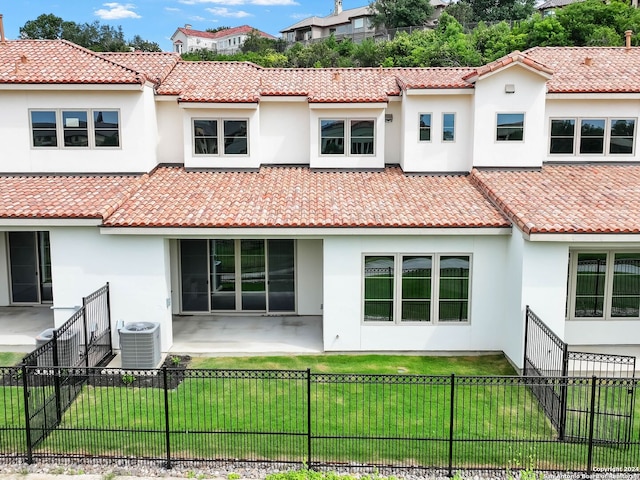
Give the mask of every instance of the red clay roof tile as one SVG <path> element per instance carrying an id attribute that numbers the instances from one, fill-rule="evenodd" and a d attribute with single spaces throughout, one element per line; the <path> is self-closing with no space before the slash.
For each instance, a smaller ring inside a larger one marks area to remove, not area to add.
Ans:
<path id="1" fill-rule="evenodd" d="M 50 219 L 86 218 L 105 219 L 119 207 L 122 203 L 140 184 L 148 176 L 102 175 L 41 175 L 1 175 L 0 180 L 0 218 L 29 219 L 43 218 Z"/>
<path id="2" fill-rule="evenodd" d="M 640 165 L 621 165 L 591 164 L 587 165 L 547 165 L 538 171 L 472 170 L 472 180 L 524 233 L 640 233 Z"/>
<path id="3" fill-rule="evenodd" d="M 258 172 L 240 172 L 188 171 L 178 166 L 157 168 L 138 191 L 133 195 L 105 222 L 105 226 L 118 227 L 398 227 L 404 228 L 417 227 L 445 228 L 450 227 L 508 227 L 509 223 L 471 183 L 469 176 L 459 175 L 438 176 L 405 176 L 399 167 L 386 168 L 382 171 L 314 171 L 306 167 L 262 167 Z"/>
<path id="4" fill-rule="evenodd" d="M 146 80 L 143 74 L 109 60 L 89 50 L 64 40 L 17 40 L 0 43 L 0 84 L 140 84 Z"/>
<path id="5" fill-rule="evenodd" d="M 100 53 L 101 56 L 113 62 L 142 73 L 149 79 L 153 80 L 158 84 L 165 79 L 178 62 L 180 58 L 179 54 L 171 52 L 139 52 L 106 52 Z"/>

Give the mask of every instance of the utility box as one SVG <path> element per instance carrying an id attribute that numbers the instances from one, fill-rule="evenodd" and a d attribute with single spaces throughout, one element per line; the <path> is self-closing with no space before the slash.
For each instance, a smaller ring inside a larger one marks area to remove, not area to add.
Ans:
<path id="1" fill-rule="evenodd" d="M 122 363 L 122 368 L 127 369 L 149 369 L 156 368 L 161 358 L 161 347 L 160 324 L 151 322 L 133 322 L 125 324 L 119 331 Z"/>

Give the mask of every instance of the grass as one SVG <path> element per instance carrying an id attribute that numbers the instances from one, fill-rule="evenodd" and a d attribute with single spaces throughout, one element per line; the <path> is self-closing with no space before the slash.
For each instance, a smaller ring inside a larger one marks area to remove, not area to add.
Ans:
<path id="1" fill-rule="evenodd" d="M 517 374 L 503 355 L 461 356 L 426 356 L 392 355 L 328 355 L 253 357 L 200 357 L 192 360 L 191 368 L 204 369 L 231 369 L 304 370 L 310 368 L 313 373 L 403 374 L 422 375 L 449 375 L 453 373 L 457 375 L 513 375 Z"/>
<path id="2" fill-rule="evenodd" d="M 24 358 L 25 354 L 18 352 L 0 352 L 0 366 L 11 366 L 16 365 Z"/>

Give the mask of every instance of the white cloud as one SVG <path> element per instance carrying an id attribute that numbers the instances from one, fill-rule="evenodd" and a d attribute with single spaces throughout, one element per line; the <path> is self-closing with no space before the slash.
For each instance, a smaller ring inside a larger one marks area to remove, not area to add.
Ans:
<path id="1" fill-rule="evenodd" d="M 294 0 L 179 0 L 180 3 L 189 5 L 200 4 L 215 4 L 227 6 L 253 5 L 264 6 L 296 6 L 300 4 Z"/>
<path id="2" fill-rule="evenodd" d="M 196 15 L 192 16 L 190 16 L 187 18 L 191 21 L 195 21 L 197 22 L 206 20 L 204 17 Z"/>
<path id="3" fill-rule="evenodd" d="M 169 12 L 180 12 L 181 10 L 182 9 L 171 7 L 165 7 L 164 9 Z"/>
<path id="4" fill-rule="evenodd" d="M 99 9 L 94 12 L 94 14 L 102 19 L 106 20 L 110 20 L 130 18 L 140 18 L 142 17 L 133 11 L 136 7 L 132 4 L 108 3 L 104 3 L 103 5 L 107 9 Z"/>
<path id="5" fill-rule="evenodd" d="M 250 13 L 241 10 L 237 11 L 232 11 L 226 8 L 222 7 L 215 8 L 207 8 L 206 10 L 216 16 L 227 17 L 238 18 L 242 18 L 252 16 Z"/>
<path id="6" fill-rule="evenodd" d="M 300 13 L 296 14 L 292 14 L 291 13 L 290 18 L 299 20 L 301 19 L 305 19 L 314 16 L 314 14 L 306 13 Z"/>

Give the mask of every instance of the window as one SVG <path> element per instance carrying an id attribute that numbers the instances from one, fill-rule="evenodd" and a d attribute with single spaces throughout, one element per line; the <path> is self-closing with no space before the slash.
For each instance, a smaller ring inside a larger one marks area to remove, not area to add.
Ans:
<path id="1" fill-rule="evenodd" d="M 406 323 L 411 322 L 442 323 L 457 323 L 469 321 L 470 255 L 424 255 L 369 255 L 364 257 L 364 322 Z"/>
<path id="2" fill-rule="evenodd" d="M 71 148 L 93 148 L 120 147 L 119 126 L 119 112 L 115 110 L 33 110 L 30 112 L 32 135 L 32 146 L 39 148 L 56 147 Z"/>
<path id="3" fill-rule="evenodd" d="M 443 125 L 442 142 L 453 142 L 455 139 L 455 114 L 451 113 L 443 113 Z"/>
<path id="4" fill-rule="evenodd" d="M 320 122 L 320 151 L 321 155 L 345 155 L 345 145 L 349 145 L 349 147 L 347 155 L 354 155 L 361 156 L 374 154 L 375 136 L 375 127 L 374 120 L 352 120 L 322 119 Z"/>
<path id="5" fill-rule="evenodd" d="M 497 116 L 496 141 L 523 141 L 524 125 L 524 113 L 499 113 Z"/>
<path id="6" fill-rule="evenodd" d="M 640 318 L 640 252 L 594 251 L 596 252 L 573 252 L 570 264 L 570 284 L 568 304 L 571 319 L 605 319 Z"/>
<path id="7" fill-rule="evenodd" d="M 194 155 L 246 155 L 248 152 L 248 145 L 247 120 L 193 119 Z M 222 138 L 222 142 L 218 141 Z"/>
<path id="8" fill-rule="evenodd" d="M 565 119 L 552 119 L 550 131 L 550 155 L 572 155 L 576 153 L 587 155 L 603 155 L 607 154 L 616 155 L 631 155 L 634 151 L 636 119 L 579 118 L 569 118 Z M 580 129 L 575 129 L 577 124 Z"/>
<path id="9" fill-rule="evenodd" d="M 431 113 L 424 113 L 419 115 L 419 141 L 431 141 Z"/>
<path id="10" fill-rule="evenodd" d="M 364 19 L 362 18 L 357 18 L 353 20 L 353 25 L 354 29 L 360 29 L 364 28 Z"/>

